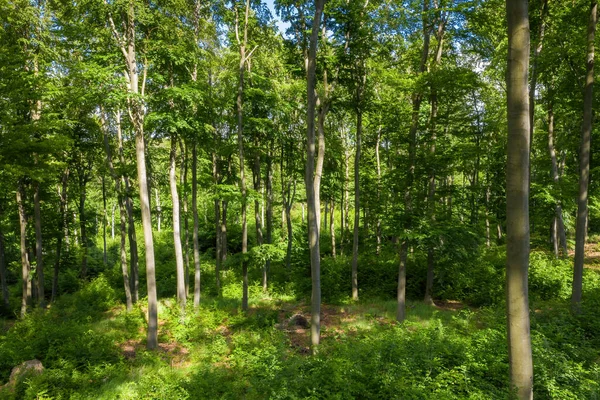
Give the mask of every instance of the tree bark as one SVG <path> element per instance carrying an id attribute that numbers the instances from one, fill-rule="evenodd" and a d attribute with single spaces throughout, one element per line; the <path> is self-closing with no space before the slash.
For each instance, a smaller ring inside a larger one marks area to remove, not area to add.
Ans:
<path id="1" fill-rule="evenodd" d="M 62 174 L 61 183 L 61 188 L 59 192 L 60 201 L 59 206 L 59 212 L 60 216 L 59 221 L 59 225 L 56 248 L 56 257 L 54 265 L 51 301 L 53 303 L 58 294 L 58 278 L 61 259 L 62 243 L 63 237 L 60 233 L 66 230 L 67 198 L 67 189 L 69 173 L 69 168 L 67 167 Z"/>
<path id="2" fill-rule="evenodd" d="M 272 155 L 271 150 L 268 151 L 266 161 L 266 177 L 265 181 L 266 191 L 266 244 L 272 244 L 273 218 L 273 176 Z M 268 288 L 267 281 L 271 261 L 267 259 L 263 276 L 263 289 L 265 292 Z"/>
<path id="3" fill-rule="evenodd" d="M 129 178 L 125 173 L 121 177 L 121 187 L 124 188 L 124 199 L 127 215 L 127 220 L 128 228 L 127 232 L 129 244 L 130 260 L 130 272 L 129 276 L 130 282 L 130 290 L 132 298 L 132 303 L 136 304 L 138 300 L 139 276 L 138 252 L 136 231 L 134 219 L 133 200 L 131 194 L 131 187 Z M 124 156 L 122 132 L 121 127 L 121 113 L 116 111 L 115 116 L 119 159 L 122 166 L 126 167 L 126 161 Z"/>
<path id="4" fill-rule="evenodd" d="M 330 213 L 329 228 L 331 239 L 332 252 L 332 256 L 335 260 L 336 256 L 336 245 L 335 224 L 335 219 L 334 212 L 335 208 L 334 205 L 334 201 L 335 200 L 331 199 L 330 204 Z"/>
<path id="5" fill-rule="evenodd" d="M 308 212 L 308 237 L 311 265 L 312 294 L 311 299 L 311 345 L 312 353 L 316 354 L 320 339 L 320 318 L 321 296 L 320 269 L 320 242 L 319 222 L 320 214 L 319 205 L 320 201 L 319 196 L 320 170 L 315 171 L 316 144 L 315 129 L 315 118 L 316 98 L 315 94 L 316 80 L 316 66 L 317 42 L 325 0 L 315 0 L 315 10 L 309 44 L 309 48 L 307 60 L 307 137 L 307 153 L 305 177 Z M 321 148 L 321 136 L 318 143 Z"/>
<path id="6" fill-rule="evenodd" d="M 530 46 L 529 35 L 528 3 L 522 0 L 507 0 L 508 43 L 507 93 L 508 141 L 506 197 L 507 245 L 507 322 L 511 387 L 516 390 L 517 398 L 524 400 L 533 399 L 533 371 L 529 316 L 528 293 L 529 241 L 529 160 L 530 138 L 528 92 L 528 70 Z"/>
<path id="7" fill-rule="evenodd" d="M 87 222 L 86 218 L 85 207 L 87 184 L 87 172 L 83 170 L 80 170 L 78 176 L 79 174 L 79 207 L 80 231 L 82 251 L 81 278 L 85 279 L 87 275 L 87 255 L 88 251 L 87 244 L 87 231 L 86 226 Z"/>
<path id="8" fill-rule="evenodd" d="M 184 264 L 181 240 L 180 223 L 180 205 L 177 187 L 176 167 L 177 151 L 177 138 L 175 134 L 171 134 L 171 140 L 170 157 L 169 180 L 172 202 L 172 210 L 173 232 L 174 245 L 176 265 L 177 297 L 181 310 L 182 315 L 185 311 L 186 301 Z"/>
<path id="9" fill-rule="evenodd" d="M 22 288 L 21 317 L 25 317 L 29 305 L 31 301 L 31 287 L 29 284 L 29 276 L 31 268 L 27 251 L 27 219 L 23 202 L 25 195 L 24 181 L 20 180 L 16 194 L 16 200 L 18 208 L 20 227 L 20 247 L 22 270 Z"/>
<path id="10" fill-rule="evenodd" d="M 3 306 L 7 311 L 9 307 L 9 294 L 7 282 L 7 278 L 6 274 L 7 272 L 6 265 L 5 250 L 5 246 L 4 233 L 0 230 L 0 282 L 2 294 L 3 302 Z"/>
<path id="11" fill-rule="evenodd" d="M 242 199 L 241 211 L 242 237 L 242 252 L 243 256 L 242 263 L 243 290 L 242 299 L 242 311 L 248 311 L 248 263 L 246 259 L 246 254 L 248 250 L 247 239 L 247 193 L 244 166 L 243 120 L 243 101 L 244 85 L 245 65 L 248 59 L 246 53 L 248 25 L 248 21 L 250 6 L 250 1 L 246 0 L 243 42 L 239 38 L 239 22 L 236 8 L 236 35 L 238 39 L 239 49 L 240 54 L 237 99 L 237 136 L 240 170 L 240 188 Z"/>
<path id="12" fill-rule="evenodd" d="M 183 192 L 183 198 L 184 238 L 182 248 L 183 246 L 185 264 L 184 273 L 185 297 L 189 296 L 189 233 L 188 212 L 188 197 L 187 184 L 188 162 L 187 163 L 188 155 L 188 149 L 184 140 L 180 140 L 180 146 L 182 157 L 181 167 L 182 171 L 180 178 L 180 185 Z"/>
<path id="13" fill-rule="evenodd" d="M 416 144 L 416 136 L 419 126 L 419 116 L 422 99 L 422 94 L 416 91 L 412 96 L 412 110 L 411 125 L 409 131 L 409 147 L 408 151 L 409 169 L 407 174 L 404 200 L 405 204 L 405 223 L 407 228 L 412 228 L 412 199 L 411 192 L 414 180 L 415 172 Z M 405 315 L 406 262 L 408 254 L 409 242 L 406 237 L 400 246 L 400 258 L 398 279 L 397 296 L 397 322 L 403 322 Z M 423 46 L 419 70 L 419 74 L 425 73 L 426 69 L 430 43 L 430 30 L 428 18 L 429 8 L 429 0 L 423 0 L 423 19 L 422 23 L 423 37 Z"/>
<path id="14" fill-rule="evenodd" d="M 593 94 L 594 72 L 594 55 L 595 49 L 594 44 L 597 19 L 597 2 L 592 0 L 590 8 L 590 15 L 587 36 L 588 49 L 587 60 L 587 70 L 584 94 L 584 115 L 582 127 L 581 143 L 579 153 L 579 188 L 578 205 L 576 225 L 576 239 L 574 269 L 573 285 L 572 292 L 572 304 L 575 311 L 578 311 L 582 296 L 583 267 L 584 267 L 585 244 L 587 232 L 588 208 L 588 193 L 589 183 L 591 139 L 593 118 Z"/>
<path id="15" fill-rule="evenodd" d="M 193 224 L 193 240 L 194 262 L 195 271 L 194 278 L 194 309 L 198 309 L 200 304 L 201 296 L 201 272 L 200 267 L 199 234 L 199 222 L 197 202 L 197 193 L 198 189 L 197 184 L 197 139 L 195 136 L 192 151 L 192 202 Z M 219 225 L 219 213 L 216 214 L 216 224 Z M 214 203 L 218 203 L 217 199 Z"/>
<path id="16" fill-rule="evenodd" d="M 254 202 L 255 214 L 255 222 L 257 245 L 259 246 L 263 244 L 263 229 L 262 225 L 263 223 L 261 215 L 261 208 L 259 199 L 255 198 Z M 258 152 L 258 143 L 256 143 L 256 151 L 257 153 L 254 158 L 253 175 L 253 186 L 256 193 L 261 193 L 261 179 L 260 156 Z M 262 288 L 264 293 L 268 292 L 267 291 L 267 278 L 266 261 L 262 269 Z"/>
<path id="17" fill-rule="evenodd" d="M 107 246 L 106 229 L 107 231 L 107 218 L 106 197 L 105 178 L 103 174 L 101 178 L 102 184 L 102 190 L 103 212 L 103 220 L 102 224 L 103 230 L 103 263 L 105 267 L 108 265 Z"/>
<path id="18" fill-rule="evenodd" d="M 42 246 L 41 208 L 40 205 L 40 186 L 39 182 L 36 182 L 34 188 L 34 210 L 35 226 L 36 248 L 36 264 L 38 298 L 40 307 L 45 308 L 46 306 L 44 285 L 45 287 L 44 276 Z"/>
<path id="19" fill-rule="evenodd" d="M 362 110 L 359 108 L 357 112 L 356 150 L 354 164 L 354 183 L 355 187 L 354 212 L 353 252 L 352 263 L 352 299 L 357 302 L 358 299 L 358 262 L 359 240 L 360 214 L 360 185 L 359 172 L 361 152 L 362 130 Z"/>
<path id="20" fill-rule="evenodd" d="M 562 249 L 562 256 L 565 257 L 567 256 L 566 234 L 562 214 L 562 209 L 560 199 L 555 206 L 555 216 L 552 223 L 552 239 L 554 252 L 557 259 L 559 256 L 559 250 Z M 556 152 L 554 144 L 554 117 L 552 100 L 549 102 L 548 109 L 548 147 L 550 155 L 552 167 L 552 177 L 555 188 L 558 188 L 560 177 Z"/>

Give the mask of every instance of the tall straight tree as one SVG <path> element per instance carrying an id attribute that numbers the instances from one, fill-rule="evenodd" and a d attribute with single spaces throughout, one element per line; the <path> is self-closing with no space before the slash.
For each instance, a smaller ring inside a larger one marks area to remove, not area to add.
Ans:
<path id="1" fill-rule="evenodd" d="M 506 212 L 507 258 L 507 322 L 511 387 L 516 391 L 517 399 L 526 400 L 533 399 L 533 370 L 529 314 L 528 293 L 529 239 L 529 153 L 530 127 L 528 89 L 528 76 L 530 45 L 528 7 L 528 0 L 506 0 L 506 6 L 508 29 L 507 100 L 508 134 L 507 155 Z"/>
<path id="2" fill-rule="evenodd" d="M 320 215 L 319 211 L 320 203 L 319 191 L 315 187 L 315 180 L 320 178 L 315 172 L 316 145 L 315 124 L 316 92 L 316 66 L 317 44 L 321 21 L 325 0 L 314 0 L 315 10 L 309 44 L 307 63 L 307 152 L 305 178 L 308 214 L 308 236 L 311 266 L 312 293 L 311 298 L 311 347 L 314 355 L 317 351 L 320 339 L 320 316 L 321 298 L 320 275 L 320 240 L 319 223 Z"/>
<path id="3" fill-rule="evenodd" d="M 587 58 L 586 69 L 587 69 L 584 93 L 584 114 L 582 128 L 581 141 L 579 153 L 579 190 L 576 226 L 576 237 L 573 284 L 572 293 L 572 304 L 577 311 L 582 298 L 582 288 L 585 245 L 587 231 L 588 209 L 588 194 L 590 171 L 590 157 L 593 111 L 594 56 L 595 50 L 594 43 L 597 18 L 597 1 L 592 1 L 590 7 L 590 13 L 587 34 Z"/>
<path id="4" fill-rule="evenodd" d="M 146 270 L 148 301 L 148 316 L 147 349 L 155 349 L 158 345 L 158 315 L 154 249 L 147 171 L 146 166 L 146 146 L 144 136 L 144 105 L 141 99 L 144 95 L 146 68 L 142 77 L 142 88 L 139 87 L 139 79 L 138 62 L 136 50 L 136 30 L 135 7 L 134 1 L 130 0 L 124 12 L 125 18 L 123 24 L 125 31 L 123 35 L 118 32 L 112 16 L 109 12 L 108 21 L 115 40 L 124 58 L 126 69 L 125 77 L 128 84 L 128 110 L 135 134 L 137 170 L 142 220 L 145 248 Z"/>
<path id="5" fill-rule="evenodd" d="M 169 176 L 169 180 L 172 202 L 172 209 L 173 231 L 176 265 L 177 289 L 177 297 L 182 313 L 185 311 L 186 300 L 184 263 L 181 239 L 180 225 L 180 205 L 179 196 L 177 188 L 176 169 L 177 137 L 176 133 L 172 133 L 171 136 L 170 161 Z"/>

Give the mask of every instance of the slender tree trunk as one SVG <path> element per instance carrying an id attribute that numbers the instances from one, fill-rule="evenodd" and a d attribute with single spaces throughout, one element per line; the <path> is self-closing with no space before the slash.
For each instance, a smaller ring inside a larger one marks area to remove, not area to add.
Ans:
<path id="1" fill-rule="evenodd" d="M 562 209 L 560 199 L 555 206 L 555 216 L 552 223 L 552 240 L 555 256 L 559 258 L 559 250 L 562 249 L 562 256 L 567 257 L 566 237 L 562 213 Z M 556 152 L 554 145 L 554 120 L 553 105 L 551 101 L 548 107 L 548 145 L 552 166 L 552 177 L 555 187 L 558 187 L 560 177 Z"/>
<path id="2" fill-rule="evenodd" d="M 21 317 L 24 317 L 27 312 L 28 306 L 31 301 L 31 287 L 29 284 L 30 265 L 27 250 L 27 219 L 23 202 L 25 195 L 24 183 L 20 180 L 16 195 L 16 199 L 18 208 L 20 227 L 20 248 L 22 268 L 22 292 L 21 313 Z"/>
<path id="3" fill-rule="evenodd" d="M 331 239 L 332 252 L 332 256 L 335 260 L 336 256 L 336 242 L 335 221 L 334 211 L 335 209 L 334 205 L 334 201 L 335 200 L 331 199 L 330 204 L 330 214 L 329 227 Z"/>
<path id="4" fill-rule="evenodd" d="M 37 282 L 38 296 L 40 307 L 45 308 L 46 306 L 44 286 L 45 286 L 44 277 L 42 246 L 41 208 L 40 205 L 40 184 L 36 181 L 34 188 L 34 211 L 35 225 L 36 247 L 36 272 L 38 280 Z"/>
<path id="5" fill-rule="evenodd" d="M 103 230 L 103 263 L 105 267 L 108 265 L 107 246 L 106 232 L 107 228 L 107 218 L 106 197 L 105 178 L 102 174 L 102 189 L 103 211 L 103 224 L 102 222 Z"/>
<path id="6" fill-rule="evenodd" d="M 115 236 L 115 213 L 116 203 L 113 203 L 111 209 L 111 239 L 114 240 Z"/>
<path id="7" fill-rule="evenodd" d="M 161 230 L 162 214 L 162 210 L 159 193 L 158 188 L 155 188 L 156 207 L 157 215 L 157 230 L 160 234 Z"/>
<path id="8" fill-rule="evenodd" d="M 272 244 L 273 218 L 273 171 L 271 150 L 268 151 L 266 162 L 266 177 L 265 181 L 266 191 L 266 240 L 267 244 Z M 270 260 L 267 260 L 263 276 L 263 290 L 265 291 L 268 289 L 267 278 L 270 268 Z"/>
<path id="9" fill-rule="evenodd" d="M 131 194 L 131 187 L 129 177 L 124 174 L 121 177 L 121 187 L 124 188 L 124 200 L 127 213 L 128 235 L 130 259 L 130 272 L 129 276 L 130 282 L 130 290 L 132 298 L 132 303 L 136 304 L 138 300 L 139 276 L 138 252 L 136 231 L 134 217 L 133 200 Z M 124 168 L 126 163 L 123 146 L 123 140 L 121 126 L 121 113 L 116 111 L 115 116 L 119 161 Z"/>
<path id="10" fill-rule="evenodd" d="M 533 156 L 533 137 L 535 125 L 535 94 L 538 76 L 538 60 L 542 50 L 546 24 L 546 16 L 548 12 L 548 0 L 543 0 L 541 14 L 541 18 L 538 36 L 538 40 L 534 52 L 531 68 L 531 80 L 529 89 L 530 137 L 530 155 Z"/>
<path id="11" fill-rule="evenodd" d="M 416 136 L 419 126 L 419 117 L 422 98 L 422 93 L 415 92 L 412 96 L 412 113 L 411 124 L 409 132 L 409 147 L 408 152 L 409 164 L 409 168 L 406 180 L 406 184 L 404 200 L 405 204 L 406 224 L 408 228 L 412 228 L 412 199 L 411 192 L 414 180 L 415 172 L 416 144 Z M 405 317 L 406 262 L 408 254 L 409 244 L 408 239 L 405 238 L 400 246 L 400 258 L 398 279 L 397 310 L 397 322 L 403 322 Z M 429 0 L 423 0 L 423 44 L 419 75 L 426 71 L 426 65 L 429 54 L 430 38 L 430 31 L 428 19 L 429 9 Z"/>
<path id="12" fill-rule="evenodd" d="M 307 70 L 307 146 L 306 175 L 305 179 L 308 210 L 308 237 L 311 265 L 312 294 L 311 299 L 311 346 L 313 354 L 316 354 L 320 339 L 320 319 L 321 297 L 320 266 L 320 242 L 319 221 L 320 217 L 319 206 L 320 201 L 319 196 L 320 172 L 318 168 L 319 160 L 315 161 L 317 155 L 315 131 L 316 85 L 316 66 L 317 44 L 324 4 L 324 0 L 315 0 L 315 10 L 309 44 L 308 56 L 306 60 Z M 321 138 L 319 138 L 319 148 L 321 144 Z M 314 170 L 317 163 L 317 171 Z"/>
<path id="13" fill-rule="evenodd" d="M 245 64 L 247 61 L 246 48 L 247 42 L 248 20 L 250 5 L 250 1 L 248 0 L 246 2 L 243 42 L 240 42 L 238 37 L 239 50 L 240 54 L 237 99 L 237 138 L 239 155 L 240 171 L 240 189 L 242 197 L 241 215 L 242 231 L 242 252 L 243 256 L 242 265 L 243 288 L 242 301 L 242 307 L 243 311 L 248 311 L 248 263 L 245 255 L 248 251 L 247 238 L 247 193 L 244 166 L 243 122 L 243 102 L 244 84 Z M 239 23 L 236 9 L 236 34 L 239 29 Z"/>
<path id="14" fill-rule="evenodd" d="M 56 257 L 54 265 L 52 289 L 51 302 L 54 302 L 58 294 L 58 278 L 61 259 L 62 244 L 63 236 L 59 233 L 66 229 L 67 201 L 67 189 L 69 173 L 69 168 L 66 168 L 61 179 L 61 188 L 59 192 L 60 201 L 59 206 L 60 219 L 59 220 L 59 228 L 57 238 Z"/>
<path id="15" fill-rule="evenodd" d="M 221 222 L 221 264 L 227 259 L 228 251 L 227 228 L 227 219 L 228 201 L 224 199 L 221 204 L 222 221 Z"/>
<path id="16" fill-rule="evenodd" d="M 120 217 L 120 257 L 126 302 L 126 308 L 127 312 L 131 311 L 133 307 L 132 297 L 128 271 L 126 247 L 127 233 L 127 213 L 123 197 L 120 193 L 118 198 Z"/>
<path id="17" fill-rule="evenodd" d="M 353 246 L 352 269 L 352 298 L 354 301 L 358 300 L 358 262 L 359 240 L 360 216 L 360 185 L 359 172 L 361 152 L 362 130 L 362 110 L 357 108 L 357 120 L 356 143 L 356 148 L 354 164 L 354 182 L 355 188 L 354 211 L 354 223 Z"/>
<path id="18" fill-rule="evenodd" d="M 180 205 L 177 187 L 176 168 L 177 139 L 174 133 L 171 138 L 170 160 L 169 179 L 172 202 L 173 233 L 175 253 L 177 284 L 177 297 L 182 313 L 185 312 L 186 299 L 185 290 L 185 279 L 183 254 L 182 250 L 180 226 Z"/>
<path id="19" fill-rule="evenodd" d="M 195 273 L 194 276 L 194 307 L 196 310 L 199 308 L 201 296 L 201 277 L 200 262 L 199 239 L 199 222 L 197 202 L 197 194 L 198 190 L 197 183 L 197 136 L 194 140 L 192 152 L 192 202 L 193 224 L 193 238 L 194 260 Z M 219 214 L 217 211 L 216 220 L 216 225 L 219 226 Z M 215 200 L 215 204 L 218 204 L 218 200 Z M 218 275 L 218 268 L 217 270 L 217 277 Z M 219 282 L 217 278 L 217 283 Z"/>
<path id="20" fill-rule="evenodd" d="M 377 172 L 377 204 L 380 208 L 381 198 L 381 170 L 380 153 L 381 131 L 381 127 L 378 127 L 375 148 L 375 152 Z M 381 251 L 382 234 L 381 223 L 381 214 L 380 210 L 377 211 L 376 232 L 376 254 L 379 255 Z"/>
<path id="21" fill-rule="evenodd" d="M 259 246 L 263 244 L 263 233 L 261 213 L 261 207 L 260 202 L 257 197 L 254 202 L 255 214 L 255 222 L 257 245 Z M 253 174 L 253 186 L 256 193 L 261 193 L 261 179 L 260 156 L 257 151 L 254 159 Z M 266 262 L 262 269 L 262 276 L 263 292 L 267 292 L 267 277 Z M 257 150 L 259 145 L 257 142 L 256 144 Z"/>
<path id="22" fill-rule="evenodd" d="M 595 49 L 594 45 L 596 24 L 597 20 L 597 2 L 592 0 L 590 10 L 590 16 L 587 37 L 588 46 L 587 63 L 587 70 L 584 97 L 584 115 L 582 127 L 581 143 L 579 153 L 579 168 L 580 172 L 579 183 L 579 191 L 576 230 L 576 239 L 574 269 L 573 285 L 572 292 L 572 303 L 574 310 L 578 312 L 582 297 L 582 286 L 586 236 L 587 234 L 588 210 L 588 196 L 589 180 L 591 140 L 593 117 L 593 94 L 594 72 L 594 55 Z"/>
<path id="23" fill-rule="evenodd" d="M 516 390 L 517 398 L 524 400 L 533 399 L 533 371 L 530 332 L 528 294 L 529 236 L 529 160 L 530 138 L 528 94 L 528 70 L 530 46 L 529 37 L 528 3 L 522 0 L 507 0 L 508 42 L 507 93 L 508 142 L 506 198 L 507 244 L 507 321 L 511 386 Z"/>
<path id="24" fill-rule="evenodd" d="M 188 211 L 188 198 L 187 183 L 188 161 L 187 163 L 188 155 L 188 148 L 184 141 L 180 141 L 180 145 L 182 156 L 182 161 L 181 165 L 182 173 L 180 179 L 180 185 L 183 192 L 183 197 L 184 239 L 182 247 L 183 247 L 185 264 L 184 273 L 185 294 L 186 300 L 189 296 L 189 263 L 190 259 L 189 254 L 189 234 Z"/>
<path id="25" fill-rule="evenodd" d="M 5 250 L 5 246 L 4 233 L 0 231 L 0 282 L 3 300 L 3 306 L 7 311 L 9 307 L 9 293 L 8 289 L 6 273 L 7 273 L 6 266 Z"/>
<path id="26" fill-rule="evenodd" d="M 79 176 L 79 187 L 80 191 L 79 206 L 80 231 L 81 239 L 82 252 L 81 275 L 82 278 L 85 279 L 87 275 L 87 256 L 88 252 L 87 243 L 88 245 L 87 236 L 87 231 L 86 227 L 87 221 L 87 217 L 85 211 L 85 207 L 87 184 L 87 171 L 80 171 Z"/>

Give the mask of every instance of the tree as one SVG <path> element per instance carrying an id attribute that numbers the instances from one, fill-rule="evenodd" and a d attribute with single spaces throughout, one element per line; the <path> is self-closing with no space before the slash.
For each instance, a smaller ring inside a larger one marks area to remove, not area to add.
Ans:
<path id="1" fill-rule="evenodd" d="M 508 132 L 506 200 L 507 242 L 507 321 L 511 386 L 516 390 L 519 399 L 533 399 L 533 370 L 529 315 L 528 290 L 529 240 L 529 146 L 530 131 L 529 127 L 528 78 L 529 54 L 530 50 L 529 33 L 528 4 L 527 0 L 506 0 L 508 28 L 507 102 Z"/>
<path id="2" fill-rule="evenodd" d="M 318 188 L 316 182 L 320 178 L 319 174 L 315 174 L 316 141 L 315 134 L 315 116 L 316 98 L 315 94 L 316 82 L 316 66 L 317 44 L 321 21 L 325 0 L 315 0 L 315 9 L 310 38 L 307 60 L 307 143 L 306 174 L 305 178 L 307 197 L 308 219 L 308 235 L 311 266 L 312 293 L 311 298 L 311 343 L 313 354 L 316 354 L 320 339 L 320 318 L 321 296 L 320 267 L 320 251 L 319 212 L 320 205 Z"/>
<path id="3" fill-rule="evenodd" d="M 587 35 L 587 61 L 586 65 L 587 69 L 584 92 L 584 113 L 582 127 L 581 141 L 579 153 L 579 194 L 577 204 L 576 241 L 575 252 L 573 284 L 572 295 L 572 303 L 575 310 L 578 310 L 582 297 L 583 268 L 588 219 L 588 193 L 590 174 L 590 158 L 593 110 L 594 56 L 594 49 L 595 31 L 597 20 L 597 1 L 592 1 L 590 7 L 590 12 Z"/>

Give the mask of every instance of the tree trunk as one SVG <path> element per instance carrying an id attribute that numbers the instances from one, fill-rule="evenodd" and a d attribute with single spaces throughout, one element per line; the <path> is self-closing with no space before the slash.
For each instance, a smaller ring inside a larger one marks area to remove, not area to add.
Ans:
<path id="1" fill-rule="evenodd" d="M 558 200 L 555 206 L 555 216 L 552 223 L 552 240 L 554 252 L 557 259 L 559 256 L 559 250 L 562 249 L 562 256 L 567 257 L 566 236 L 562 214 L 562 209 L 560 200 Z M 554 117 L 552 100 L 548 107 L 548 145 L 552 166 L 552 177 L 554 185 L 557 189 L 559 183 L 560 177 L 556 152 L 554 145 Z"/>
<path id="2" fill-rule="evenodd" d="M 412 226 L 412 199 L 411 192 L 414 180 L 415 172 L 416 144 L 416 137 L 419 126 L 419 120 L 420 108 L 422 100 L 422 93 L 415 92 L 412 96 L 412 110 L 411 125 L 409 131 L 409 147 L 408 151 L 409 167 L 406 180 L 405 196 L 405 219 L 406 227 L 410 229 Z M 403 322 L 405 315 L 406 262 L 408 254 L 409 243 L 406 237 L 400 247 L 400 257 L 398 281 L 398 291 L 397 298 L 398 302 L 397 317 L 397 322 Z M 420 65 L 419 70 L 419 74 L 425 73 L 427 61 L 429 55 L 430 35 L 430 29 L 428 20 L 429 8 L 429 0 L 423 0 L 423 20 L 422 24 L 423 34 L 423 45 Z"/>
<path id="3" fill-rule="evenodd" d="M 172 210 L 173 232 L 176 265 L 177 297 L 181 310 L 182 315 L 185 311 L 186 300 L 185 287 L 185 281 L 184 264 L 181 240 L 180 223 L 180 205 L 177 187 L 176 168 L 177 139 L 175 134 L 171 134 L 170 160 L 169 177 L 170 188 L 172 201 Z"/>
<path id="4" fill-rule="evenodd" d="M 158 188 L 155 188 L 156 207 L 157 215 L 157 230 L 160 234 L 161 230 L 162 214 L 162 210 L 159 193 Z"/>
<path id="5" fill-rule="evenodd" d="M 265 182 L 266 190 L 266 244 L 272 244 L 273 218 L 273 171 L 271 150 L 267 153 L 266 166 L 267 169 Z M 265 291 L 268 289 L 267 278 L 270 268 L 270 260 L 267 260 L 263 276 L 263 290 Z"/>
<path id="6" fill-rule="evenodd" d="M 138 300 L 139 274 L 138 254 L 137 239 L 134 219 L 133 200 L 131 194 L 131 187 L 129 177 L 124 174 L 121 177 L 121 187 L 124 188 L 124 198 L 127 214 L 128 232 L 127 230 L 129 244 L 130 256 L 130 272 L 129 276 L 130 282 L 130 290 L 132 298 L 132 303 L 136 304 Z M 121 126 L 121 113 L 116 111 L 115 116 L 119 159 L 122 167 L 126 166 L 123 147 L 123 142 Z"/>
<path id="7" fill-rule="evenodd" d="M 102 174 L 102 189 L 103 211 L 103 224 L 102 222 L 103 230 L 103 263 L 105 267 L 108 265 L 107 246 L 106 232 L 107 228 L 107 218 L 106 197 L 105 178 Z"/>
<path id="8" fill-rule="evenodd" d="M 533 399 L 533 373 L 528 300 L 529 232 L 529 140 L 530 136 L 528 94 L 528 68 L 530 51 L 528 9 L 527 1 L 517 0 L 507 0 L 508 43 L 507 93 L 508 141 L 506 197 L 507 245 L 507 321 L 511 388 L 516 389 L 517 399 Z"/>
<path id="9" fill-rule="evenodd" d="M 247 61 L 246 48 L 247 42 L 248 18 L 250 7 L 250 1 L 247 0 L 245 11 L 244 34 L 242 43 L 238 40 L 240 56 L 238 73 L 239 73 L 237 97 L 237 136 L 240 170 L 240 188 L 242 199 L 241 211 L 242 237 L 242 252 L 243 256 L 242 265 L 243 290 L 242 299 L 242 311 L 248 311 L 248 263 L 245 255 L 248 251 L 247 238 L 247 193 L 244 166 L 243 120 L 243 102 L 244 84 L 245 64 Z M 236 34 L 239 29 L 239 23 L 236 9 Z"/>
<path id="10" fill-rule="evenodd" d="M 221 226 L 221 264 L 227 259 L 228 251 L 227 228 L 227 219 L 228 201 L 224 199 L 221 204 L 221 211 L 222 215 Z"/>
<path id="11" fill-rule="evenodd" d="M 40 307 L 45 308 L 46 306 L 44 286 L 45 286 L 44 277 L 42 246 L 41 212 L 40 201 L 40 186 L 39 182 L 36 182 L 34 188 L 34 211 L 35 225 L 36 247 L 36 260 L 37 266 L 36 266 L 38 298 Z"/>
<path id="12" fill-rule="evenodd" d="M 52 289 L 51 302 L 54 302 L 58 294 L 58 280 L 61 257 L 63 235 L 62 237 L 61 232 L 66 229 L 67 199 L 67 189 L 69 173 L 69 168 L 66 168 L 62 175 L 61 184 L 61 188 L 59 192 L 60 201 L 59 206 L 59 212 L 60 216 L 59 221 L 59 225 L 56 248 L 56 257 L 54 265 Z"/>
<path id="13" fill-rule="evenodd" d="M 25 195 L 24 183 L 20 180 L 16 195 L 16 199 L 18 208 L 20 227 L 20 248 L 22 268 L 22 290 L 21 317 L 24 317 L 27 312 L 28 306 L 31 301 L 31 287 L 29 284 L 29 275 L 31 269 L 27 252 L 27 219 L 23 202 Z"/>
<path id="14" fill-rule="evenodd" d="M 255 198 L 254 202 L 255 214 L 255 222 L 257 245 L 259 246 L 263 244 L 263 233 L 261 213 L 261 207 L 259 199 Z M 258 153 L 258 143 L 256 143 L 257 153 L 254 158 L 253 175 L 253 186 L 256 193 L 261 193 L 261 179 L 260 156 Z M 267 292 L 267 283 L 266 262 L 262 269 L 262 278 L 263 292 Z"/>
<path id="15" fill-rule="evenodd" d="M 319 207 L 320 201 L 319 197 L 320 171 L 315 171 L 316 141 L 315 133 L 316 81 L 316 66 L 317 44 L 324 4 L 324 0 L 315 0 L 315 10 L 309 44 L 308 56 L 306 61 L 307 69 L 307 152 L 305 177 L 308 213 L 308 237 L 311 265 L 312 294 L 311 299 L 311 347 L 313 354 L 316 354 L 320 339 L 320 318 L 321 296 L 320 269 L 320 243 L 319 220 L 320 216 Z M 321 142 L 321 138 L 319 138 L 319 146 Z"/>
<path id="16" fill-rule="evenodd" d="M 335 210 L 334 204 L 334 200 L 332 199 L 331 198 L 330 205 L 330 215 L 329 228 L 331 239 L 332 252 L 332 256 L 335 260 L 336 256 L 336 245 L 335 224 L 334 210 Z"/>
<path id="17" fill-rule="evenodd" d="M 578 205 L 576 225 L 576 239 L 574 269 L 572 296 L 572 304 L 575 310 L 578 311 L 582 296 L 583 267 L 584 267 L 585 244 L 587 232 L 588 208 L 588 193 L 589 181 L 591 140 L 593 115 L 594 52 L 594 47 L 595 31 L 597 19 L 597 2 L 592 0 L 590 10 L 590 16 L 587 37 L 588 48 L 587 61 L 587 70 L 584 97 L 584 115 L 582 127 L 581 143 L 579 153 L 579 168 L 580 172 Z"/>
<path id="18" fill-rule="evenodd" d="M 86 226 L 87 222 L 86 218 L 85 207 L 87 183 L 87 172 L 83 171 L 79 171 L 79 189 L 80 193 L 79 204 L 80 233 L 81 237 L 82 254 L 81 273 L 81 278 L 85 279 L 87 275 L 87 255 L 88 251 L 87 244 L 88 244 L 87 237 L 87 231 Z"/>
<path id="19" fill-rule="evenodd" d="M 189 254 L 189 234 L 188 211 L 188 200 L 187 181 L 188 161 L 187 163 L 188 155 L 188 151 L 187 146 L 183 140 L 180 141 L 180 145 L 182 156 L 182 161 L 181 165 L 182 173 L 180 179 L 180 185 L 183 192 L 183 197 L 184 239 L 182 247 L 183 247 L 185 264 L 184 273 L 185 297 L 189 297 L 189 263 L 190 259 Z"/>
<path id="20" fill-rule="evenodd" d="M 381 127 L 378 127 L 375 148 L 375 152 L 377 172 L 377 204 L 379 208 L 381 205 L 381 170 L 380 153 L 381 131 Z M 381 219 L 381 214 L 380 210 L 377 211 L 376 232 L 376 254 L 379 255 L 381 251 L 382 234 Z"/>
<path id="21" fill-rule="evenodd" d="M 200 267 L 199 234 L 199 222 L 197 202 L 197 139 L 195 136 L 192 151 L 192 202 L 193 224 L 193 238 L 194 260 L 195 273 L 194 276 L 194 309 L 198 309 L 200 304 L 201 294 L 201 272 Z M 219 214 L 217 211 L 216 220 L 216 225 L 219 226 Z M 219 200 L 214 200 L 217 205 Z M 218 285 L 216 289 L 220 289 Z M 217 277 L 218 275 L 218 268 L 217 270 Z"/>
<path id="22" fill-rule="evenodd" d="M 6 311 L 9 307 L 9 294 L 7 282 L 7 278 L 6 274 L 7 272 L 6 268 L 5 247 L 4 233 L 0 231 L 0 282 L 3 300 L 3 305 Z"/>
<path id="23" fill-rule="evenodd" d="M 356 148 L 354 164 L 354 182 L 355 188 L 354 211 L 354 221 L 353 244 L 352 271 L 352 299 L 357 302 L 358 298 L 358 262 L 359 240 L 360 210 L 360 185 L 359 172 L 361 151 L 362 129 L 362 110 L 358 109 L 357 114 Z"/>
<path id="24" fill-rule="evenodd" d="M 541 14 L 541 19 L 540 23 L 538 41 L 536 45 L 531 67 L 531 80 L 529 90 L 530 136 L 530 155 L 533 156 L 533 137 L 535 125 L 535 93 L 537 84 L 538 72 L 538 60 L 542 50 L 546 24 L 546 17 L 548 10 L 548 0 L 543 0 Z"/>

